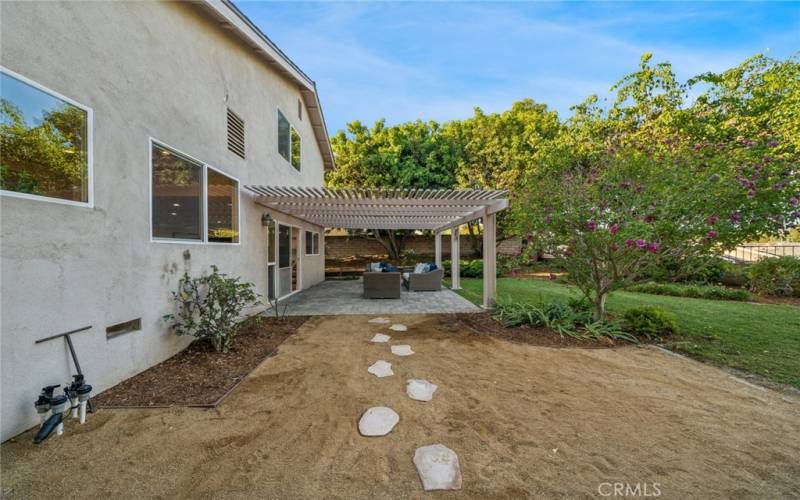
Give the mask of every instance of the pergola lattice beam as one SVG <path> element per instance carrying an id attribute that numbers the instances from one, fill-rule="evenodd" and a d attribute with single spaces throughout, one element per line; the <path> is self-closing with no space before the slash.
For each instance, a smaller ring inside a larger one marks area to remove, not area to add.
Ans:
<path id="1" fill-rule="evenodd" d="M 498 190 L 441 190 L 361 189 L 342 189 L 265 186 L 244 186 L 254 194 L 258 203 L 264 206 L 320 226 L 356 229 L 423 229 L 442 230 L 507 208 L 506 191 Z"/>

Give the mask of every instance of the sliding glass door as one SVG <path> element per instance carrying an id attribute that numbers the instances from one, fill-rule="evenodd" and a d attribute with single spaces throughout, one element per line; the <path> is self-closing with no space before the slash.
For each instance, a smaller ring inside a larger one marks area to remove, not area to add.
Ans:
<path id="1" fill-rule="evenodd" d="M 300 230 L 294 227 L 278 224 L 278 282 L 279 298 L 287 295 L 299 289 L 298 246 Z"/>

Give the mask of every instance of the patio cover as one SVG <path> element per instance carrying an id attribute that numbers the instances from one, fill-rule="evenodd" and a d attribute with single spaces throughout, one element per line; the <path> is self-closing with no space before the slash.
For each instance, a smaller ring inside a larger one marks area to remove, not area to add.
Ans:
<path id="1" fill-rule="evenodd" d="M 418 230 L 432 230 L 435 235 L 435 248 L 437 264 L 441 265 L 441 232 L 448 229 L 455 229 L 465 223 L 479 219 L 483 221 L 484 261 L 484 307 L 491 308 L 494 304 L 496 281 L 496 213 L 508 207 L 507 190 L 393 189 L 340 189 L 309 187 L 287 187 L 246 185 L 246 189 L 254 194 L 256 203 L 271 209 L 322 227 L 351 229 Z M 460 288 L 459 250 L 459 231 L 455 230 L 451 232 L 452 258 L 452 289 Z"/>

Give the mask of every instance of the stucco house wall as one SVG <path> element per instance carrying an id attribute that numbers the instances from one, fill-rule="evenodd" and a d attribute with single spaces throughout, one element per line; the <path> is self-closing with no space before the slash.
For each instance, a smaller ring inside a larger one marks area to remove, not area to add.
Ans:
<path id="1" fill-rule="evenodd" d="M 296 114 L 301 91 L 197 7 L 189 4 L 142 2 L 1 2 L 0 7 L 0 62 L 3 66 L 93 109 L 94 207 L 89 208 L 0 196 L 1 268 L 0 346 L 2 353 L 2 441 L 37 423 L 33 402 L 42 386 L 67 382 L 73 370 L 63 340 L 34 345 L 35 339 L 91 324 L 93 329 L 72 336 L 86 378 L 99 392 L 171 356 L 192 340 L 171 335 L 161 317 L 172 310 L 168 298 L 184 271 L 198 276 L 216 263 L 222 271 L 255 283 L 260 294 L 267 295 L 266 231 L 260 223 L 263 212 L 242 189 L 239 194 L 241 245 L 220 245 L 150 242 L 150 137 L 206 163 L 246 184 L 321 186 L 323 182 L 323 159 L 305 110 L 301 121 Z M 277 153 L 277 112 L 279 108 L 302 136 L 302 172 L 298 172 Z M 246 122 L 246 160 L 227 151 L 225 111 L 228 106 Z M 305 288 L 324 279 L 324 254 L 300 259 L 301 284 Z M 107 340 L 106 326 L 141 317 L 142 329 Z M 304 229 L 322 232 L 322 228 L 295 221 Z"/>

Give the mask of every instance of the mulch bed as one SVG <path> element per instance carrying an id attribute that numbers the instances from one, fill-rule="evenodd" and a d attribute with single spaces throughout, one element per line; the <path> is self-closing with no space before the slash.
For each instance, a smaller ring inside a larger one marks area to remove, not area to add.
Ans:
<path id="1" fill-rule="evenodd" d="M 188 406 L 215 407 L 245 377 L 265 359 L 275 353 L 279 345 L 296 331 L 309 318 L 304 316 L 291 316 L 280 320 L 273 317 L 266 317 L 257 325 L 249 324 L 238 336 L 232 350 L 227 353 L 215 353 L 209 342 L 194 341 L 187 348 L 161 363 L 99 394 L 94 400 L 99 407 L 153 407 Z"/>
<path id="2" fill-rule="evenodd" d="M 566 347 L 597 348 L 607 348 L 622 345 L 631 345 L 627 342 L 614 340 L 607 338 L 596 340 L 581 340 L 567 336 L 563 336 L 547 328 L 526 326 L 511 327 L 507 328 L 492 318 L 491 313 L 475 313 L 469 314 L 465 313 L 452 315 L 446 318 L 442 318 L 442 327 L 447 329 L 463 331 L 472 334 L 482 336 L 488 335 L 510 341 L 532 345 L 557 348 Z"/>

